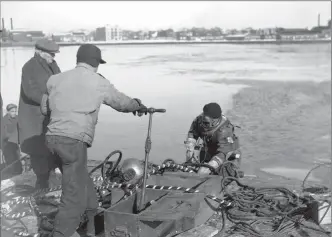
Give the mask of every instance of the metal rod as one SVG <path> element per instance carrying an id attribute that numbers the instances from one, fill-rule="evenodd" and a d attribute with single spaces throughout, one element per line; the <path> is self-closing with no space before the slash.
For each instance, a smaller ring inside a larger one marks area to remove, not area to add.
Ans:
<path id="1" fill-rule="evenodd" d="M 147 175 L 148 163 L 149 157 L 149 153 L 151 149 L 151 137 L 152 119 L 152 113 L 149 113 L 149 119 L 148 132 L 145 144 L 145 159 L 144 168 L 143 185 L 141 195 L 139 210 L 143 210 L 144 206 L 145 196 L 146 187 Z"/>

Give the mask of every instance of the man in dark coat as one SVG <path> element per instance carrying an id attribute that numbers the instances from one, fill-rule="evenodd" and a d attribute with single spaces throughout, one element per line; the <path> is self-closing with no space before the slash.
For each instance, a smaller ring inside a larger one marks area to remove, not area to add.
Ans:
<path id="1" fill-rule="evenodd" d="M 3 106 L 3 102 L 2 97 L 0 92 L 0 133 L 1 135 L 2 124 L 2 120 Z M 0 149 L 2 149 L 2 143 L 0 139 Z M 1 156 L 1 152 L 0 154 Z"/>
<path id="2" fill-rule="evenodd" d="M 45 132 L 49 119 L 43 115 L 40 110 L 40 105 L 43 94 L 47 92 L 46 84 L 50 76 L 60 73 L 60 70 L 54 58 L 55 54 L 59 52 L 59 47 L 54 41 L 43 39 L 36 42 L 35 48 L 36 50 L 34 56 L 22 67 L 22 73 L 20 97 L 18 113 L 19 135 L 19 140 L 22 152 L 26 153 L 30 156 L 32 168 L 37 177 L 35 188 L 48 188 L 48 183 L 50 171 L 54 168 L 49 163 L 49 159 L 50 153 L 45 144 Z"/>

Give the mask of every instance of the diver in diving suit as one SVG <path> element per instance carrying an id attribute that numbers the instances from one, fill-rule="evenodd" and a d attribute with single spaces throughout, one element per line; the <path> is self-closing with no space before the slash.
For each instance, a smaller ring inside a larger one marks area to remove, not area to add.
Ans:
<path id="1" fill-rule="evenodd" d="M 220 106 L 216 103 L 208 103 L 203 108 L 203 113 L 196 117 L 192 123 L 188 133 L 186 142 L 185 143 L 187 147 L 187 162 L 191 162 L 194 146 L 199 138 L 203 140 L 203 148 L 200 153 L 200 157 L 199 162 L 208 164 L 218 170 L 221 166 L 221 165 L 227 161 L 233 161 L 238 167 L 240 164 L 240 158 L 241 156 L 238 137 L 234 134 L 234 126 L 222 113 Z M 200 174 L 210 174 L 210 169 L 205 167 L 201 167 L 198 172 Z"/>

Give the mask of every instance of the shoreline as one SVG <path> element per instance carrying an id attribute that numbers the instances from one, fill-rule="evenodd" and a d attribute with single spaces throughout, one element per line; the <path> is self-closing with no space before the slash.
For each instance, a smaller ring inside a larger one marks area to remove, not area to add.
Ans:
<path id="1" fill-rule="evenodd" d="M 139 40 L 117 41 L 112 41 L 108 42 L 100 41 L 78 42 L 56 42 L 60 46 L 79 46 L 83 44 L 88 43 L 94 44 L 98 46 L 104 46 L 135 45 L 194 45 L 217 44 L 224 44 L 247 45 L 278 45 L 301 44 L 331 44 L 331 39 L 318 39 L 314 40 L 281 40 L 283 41 L 275 40 L 228 40 L 194 41 L 167 40 Z M 25 47 L 34 47 L 35 42 L 0 42 L 0 48 Z"/>

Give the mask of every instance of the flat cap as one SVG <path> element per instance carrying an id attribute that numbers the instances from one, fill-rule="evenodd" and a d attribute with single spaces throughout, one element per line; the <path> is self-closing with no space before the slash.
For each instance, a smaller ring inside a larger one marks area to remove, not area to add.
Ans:
<path id="1" fill-rule="evenodd" d="M 6 110 L 9 111 L 12 109 L 17 108 L 17 105 L 13 104 L 9 104 L 6 106 Z"/>
<path id="2" fill-rule="evenodd" d="M 56 42 L 48 39 L 41 39 L 37 41 L 35 45 L 36 49 L 38 49 L 45 52 L 52 53 L 59 53 L 59 45 L 56 44 Z"/>

